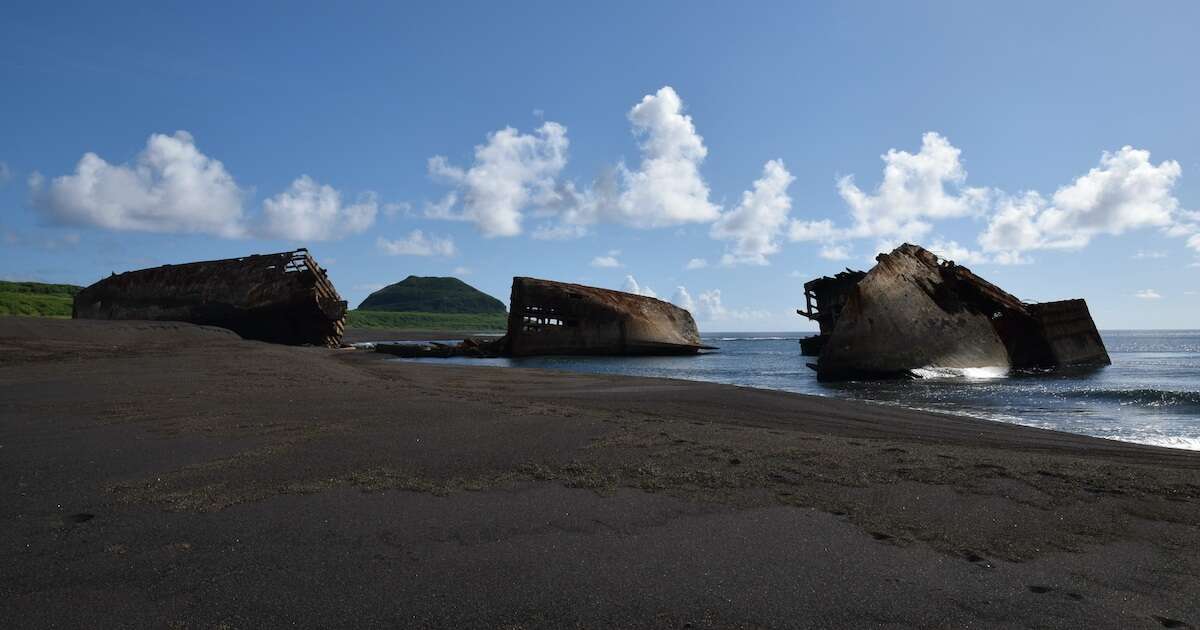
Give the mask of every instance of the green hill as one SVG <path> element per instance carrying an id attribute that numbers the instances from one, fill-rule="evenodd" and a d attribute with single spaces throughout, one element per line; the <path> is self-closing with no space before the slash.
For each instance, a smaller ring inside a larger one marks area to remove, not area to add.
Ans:
<path id="1" fill-rule="evenodd" d="M 73 297 L 83 288 L 75 285 L 57 284 L 49 284 L 33 282 L 14 282 L 0 281 L 0 315 L 40 316 L 45 317 L 71 317 Z"/>
<path id="2" fill-rule="evenodd" d="M 354 328 L 388 328 L 406 330 L 470 331 L 505 331 L 507 324 L 507 312 L 502 302 L 453 277 L 426 277 L 410 276 L 402 281 L 388 286 L 371 294 L 354 310 L 347 313 L 347 326 Z"/>
<path id="3" fill-rule="evenodd" d="M 506 312 L 502 302 L 453 277 L 424 277 L 410 276 L 402 281 L 383 288 L 369 295 L 357 308 L 362 311 L 395 311 L 415 313 L 462 314 L 502 314 Z"/>

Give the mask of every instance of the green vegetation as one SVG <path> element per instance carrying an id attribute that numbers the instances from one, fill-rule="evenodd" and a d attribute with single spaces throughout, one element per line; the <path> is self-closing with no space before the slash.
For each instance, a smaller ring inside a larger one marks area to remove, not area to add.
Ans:
<path id="1" fill-rule="evenodd" d="M 390 285 L 371 294 L 359 305 L 361 311 L 397 311 L 409 314 L 488 314 L 503 317 L 506 309 L 502 302 L 453 277 L 425 277 L 409 276 L 403 281 Z"/>
<path id="2" fill-rule="evenodd" d="M 473 332 L 492 331 L 504 331 L 507 326 L 507 316 L 506 312 L 480 314 L 468 313 L 443 313 L 352 310 L 347 313 L 347 327 L 356 328 L 383 328 L 436 331 L 469 331 Z"/>
<path id="3" fill-rule="evenodd" d="M 11 315 L 53 317 L 71 317 L 73 298 L 83 288 L 72 285 L 35 283 L 37 282 L 14 282 L 0 281 L 0 315 Z"/>

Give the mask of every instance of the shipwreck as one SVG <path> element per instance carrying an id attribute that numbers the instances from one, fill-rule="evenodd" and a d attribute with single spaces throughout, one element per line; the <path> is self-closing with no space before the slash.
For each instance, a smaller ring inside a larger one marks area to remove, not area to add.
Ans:
<path id="1" fill-rule="evenodd" d="M 322 269 L 304 248 L 293 251 L 220 260 L 169 265 L 112 275 L 82 290 L 74 299 L 73 317 L 78 319 L 155 320 L 181 321 L 230 329 L 244 338 L 284 344 L 336 347 L 341 344 L 347 307 Z"/>
<path id="2" fill-rule="evenodd" d="M 525 277 L 513 278 L 506 335 L 495 340 L 469 339 L 458 345 L 434 344 L 378 344 L 375 350 L 406 357 L 498 356 L 521 357 L 548 355 L 670 355 L 693 354 L 712 347 L 701 343 L 698 329 L 689 311 L 662 300 L 613 290 Z"/>
<path id="3" fill-rule="evenodd" d="M 931 367 L 946 368 L 999 367 L 1017 369 L 1040 369 L 1070 366 L 1100 366 L 1112 363 L 1083 298 L 1041 303 L 1025 303 L 954 262 L 941 260 L 936 255 L 916 245 L 906 244 L 879 256 L 870 272 L 847 270 L 834 276 L 819 278 L 805 284 L 806 309 L 796 312 L 818 323 L 819 335 L 800 340 L 803 354 L 819 356 L 814 367 L 821 381 L 873 378 L 889 378 L 910 375 L 912 370 Z"/>

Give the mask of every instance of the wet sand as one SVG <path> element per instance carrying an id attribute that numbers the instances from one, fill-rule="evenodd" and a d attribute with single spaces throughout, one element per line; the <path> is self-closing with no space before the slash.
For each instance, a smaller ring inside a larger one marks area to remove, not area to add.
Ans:
<path id="1" fill-rule="evenodd" d="M 402 364 L 363 351 L 284 347 L 244 341 L 225 331 L 172 323 L 88 322 L 0 317 L 0 579 L 0 626 L 7 627 L 683 627 L 1036 627 L 1147 628 L 1200 627 L 1200 454 L 852 402 L 703 383 L 514 369 Z"/>

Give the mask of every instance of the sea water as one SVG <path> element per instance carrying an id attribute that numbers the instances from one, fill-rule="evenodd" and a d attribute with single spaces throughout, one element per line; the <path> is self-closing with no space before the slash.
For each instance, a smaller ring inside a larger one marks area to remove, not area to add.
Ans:
<path id="1" fill-rule="evenodd" d="M 551 369 L 579 372 L 677 378 L 779 390 L 945 412 L 1119 440 L 1179 448 L 1200 450 L 1200 330 L 1158 331 L 1109 330 L 1101 333 L 1113 363 L 1104 368 L 1019 372 L 999 368 L 939 369 L 933 366 L 915 371 L 913 379 L 820 384 L 806 364 L 816 359 L 799 355 L 798 338 L 812 333 L 712 333 L 703 335 L 703 342 L 720 350 L 693 356 L 657 357 L 540 357 L 513 359 L 397 359 L 402 360 Z"/>

